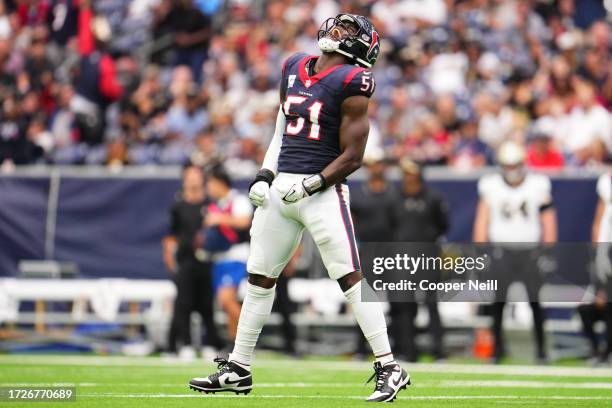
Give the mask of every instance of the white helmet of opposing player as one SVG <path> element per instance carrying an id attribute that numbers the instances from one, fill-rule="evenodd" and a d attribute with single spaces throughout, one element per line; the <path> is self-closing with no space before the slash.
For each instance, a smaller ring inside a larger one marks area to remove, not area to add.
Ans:
<path id="1" fill-rule="evenodd" d="M 513 141 L 507 141 L 502 143 L 497 152 L 497 162 L 502 168 L 503 175 L 507 182 L 514 184 L 520 183 L 525 175 L 524 163 L 525 159 L 525 149 L 517 143 Z"/>

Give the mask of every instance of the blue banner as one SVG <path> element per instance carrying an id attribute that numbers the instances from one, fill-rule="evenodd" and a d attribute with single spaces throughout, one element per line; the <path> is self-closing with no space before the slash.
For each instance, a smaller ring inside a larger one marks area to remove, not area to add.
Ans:
<path id="1" fill-rule="evenodd" d="M 167 278 L 162 260 L 161 240 L 169 228 L 169 209 L 180 186 L 179 180 L 172 178 L 113 178 L 71 177 L 63 176 L 60 182 L 53 259 L 76 262 L 83 277 Z M 17 263 L 23 259 L 44 259 L 49 180 L 45 178 L 11 177 L 0 177 L 0 276 L 13 276 L 17 274 Z M 597 198 L 595 190 L 596 178 L 553 179 L 553 193 L 559 221 L 559 240 L 563 242 L 582 242 L 590 240 L 590 234 Z M 450 242 L 470 242 L 477 200 L 476 180 L 447 180 L 435 179 L 429 185 L 441 192 L 449 202 L 451 213 L 451 226 L 447 237 Z M 247 182 L 241 181 L 235 184 L 245 189 Z"/>
<path id="2" fill-rule="evenodd" d="M 11 178 L 0 178 L 0 275 L 16 275 L 18 262 L 23 259 L 32 259 L 39 260 L 45 258 L 45 238 L 49 183 L 49 179 L 39 179 L 10 177 Z"/>

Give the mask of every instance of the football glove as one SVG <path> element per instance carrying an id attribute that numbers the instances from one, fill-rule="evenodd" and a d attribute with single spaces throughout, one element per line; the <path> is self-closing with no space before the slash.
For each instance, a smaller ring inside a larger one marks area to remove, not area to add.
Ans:
<path id="1" fill-rule="evenodd" d="M 274 173 L 270 170 L 263 168 L 259 170 L 259 171 L 252 182 L 249 187 L 249 199 L 254 206 L 258 207 L 263 206 L 267 197 L 269 197 L 269 188 L 273 181 L 275 177 Z"/>
<path id="2" fill-rule="evenodd" d="M 312 176 L 305 178 L 300 182 L 286 181 L 284 182 L 278 181 L 275 186 L 284 204 L 289 204 L 294 203 L 306 197 L 314 194 L 326 188 L 326 181 L 320 173 Z"/>
<path id="3" fill-rule="evenodd" d="M 280 196 L 284 204 L 291 204 L 296 202 L 308 196 L 308 194 L 305 190 L 301 182 L 295 182 L 288 180 L 281 181 L 279 180 L 274 185 Z"/>
<path id="4" fill-rule="evenodd" d="M 263 181 L 258 181 L 252 185 L 249 191 L 249 195 L 248 196 L 251 203 L 257 207 L 260 207 L 264 205 L 265 201 L 269 196 L 269 186 L 267 182 Z"/>
<path id="5" fill-rule="evenodd" d="M 607 243 L 598 243 L 597 245 L 594 263 L 596 275 L 598 279 L 601 283 L 606 283 L 612 274 L 612 266 L 610 258 L 610 245 Z"/>

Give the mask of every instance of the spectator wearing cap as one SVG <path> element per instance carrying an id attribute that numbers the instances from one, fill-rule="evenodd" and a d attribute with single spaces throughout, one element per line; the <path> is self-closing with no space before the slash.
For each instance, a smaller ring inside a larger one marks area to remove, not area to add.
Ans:
<path id="1" fill-rule="evenodd" d="M 529 144 L 526 155 L 526 163 L 528 167 L 533 168 L 558 169 L 564 166 L 564 159 L 562 154 L 555 147 L 551 136 L 551 128 L 554 124 L 547 125 L 546 117 L 544 120 L 539 120 L 530 133 L 529 138 Z"/>

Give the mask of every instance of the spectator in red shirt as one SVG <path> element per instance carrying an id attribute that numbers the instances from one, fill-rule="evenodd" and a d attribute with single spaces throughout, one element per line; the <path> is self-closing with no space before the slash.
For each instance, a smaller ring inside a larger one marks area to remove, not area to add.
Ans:
<path id="1" fill-rule="evenodd" d="M 564 160 L 563 156 L 554 146 L 550 135 L 542 130 L 536 130 L 530 136 L 530 142 L 528 146 L 526 161 L 528 167 L 533 168 L 557 169 L 562 168 L 564 164 Z"/>
<path id="2" fill-rule="evenodd" d="M 17 9 L 17 13 L 19 24 L 22 26 L 28 26 L 32 27 L 46 22 L 50 6 L 49 2 L 45 0 L 31 0 L 27 1 L 18 2 Z"/>
<path id="3" fill-rule="evenodd" d="M 115 63 L 107 49 L 112 33 L 108 21 L 103 17 L 94 17 L 90 4 L 82 0 L 79 18 L 79 49 L 81 56 L 79 71 L 75 85 L 76 95 L 70 105 L 76 114 L 76 125 L 79 132 L 80 140 L 92 144 L 98 144 L 102 142 L 104 137 L 106 108 L 112 103 L 118 101 L 123 94 L 123 88 L 118 80 Z"/>

